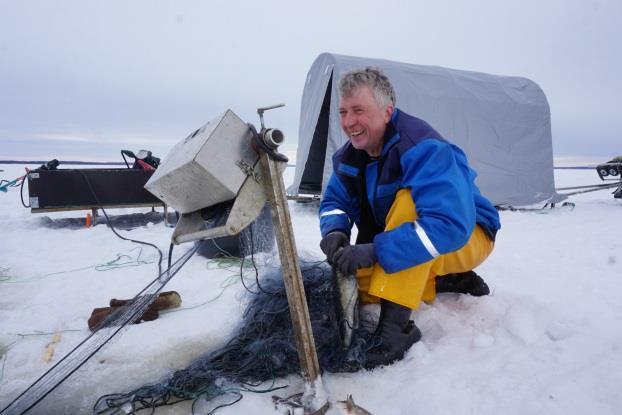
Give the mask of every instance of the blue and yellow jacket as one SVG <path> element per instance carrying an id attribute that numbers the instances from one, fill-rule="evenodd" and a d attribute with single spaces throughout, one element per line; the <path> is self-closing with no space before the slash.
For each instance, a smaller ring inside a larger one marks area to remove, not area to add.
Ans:
<path id="1" fill-rule="evenodd" d="M 426 122 L 395 109 L 386 131 L 381 155 L 377 159 L 369 157 L 365 151 L 357 150 L 348 142 L 333 155 L 333 173 L 325 190 L 320 206 L 320 224 L 322 236 L 336 230 L 349 234 L 354 223 L 360 232 L 356 243 L 373 242 L 376 256 L 380 264 L 387 273 L 394 273 L 428 261 L 437 256 L 457 250 L 467 242 L 476 224 L 480 225 L 493 241 L 500 226 L 499 216 L 495 208 L 480 192 L 474 182 L 477 173 L 469 167 L 465 153 L 455 145 L 448 142 Z M 384 232 L 385 220 L 399 189 L 409 189 L 416 207 L 418 219 Z M 404 250 L 405 245 L 412 249 Z"/>

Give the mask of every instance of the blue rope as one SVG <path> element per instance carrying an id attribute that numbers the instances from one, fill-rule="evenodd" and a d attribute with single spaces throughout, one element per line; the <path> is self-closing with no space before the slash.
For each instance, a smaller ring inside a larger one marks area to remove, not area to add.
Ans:
<path id="1" fill-rule="evenodd" d="M 21 185 L 21 181 L 25 178 L 25 176 L 21 176 L 11 181 L 7 181 L 3 180 L 7 183 L 0 185 L 0 191 L 7 193 L 9 187 L 17 187 Z"/>

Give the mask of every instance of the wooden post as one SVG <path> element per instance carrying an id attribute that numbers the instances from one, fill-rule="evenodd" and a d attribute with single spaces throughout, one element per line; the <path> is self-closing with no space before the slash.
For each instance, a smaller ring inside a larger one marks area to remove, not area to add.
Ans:
<path id="1" fill-rule="evenodd" d="M 264 171 L 263 180 L 267 195 L 272 206 L 271 210 L 274 230 L 277 242 L 287 297 L 294 330 L 303 378 L 310 388 L 312 395 L 316 394 L 316 386 L 321 384 L 316 381 L 321 380 L 318 359 L 310 321 L 309 314 L 298 257 L 282 174 L 282 169 L 280 165 L 285 163 L 275 161 L 269 158 L 266 153 L 261 152 L 261 161 Z M 323 406 L 312 413 L 324 413 L 328 406 L 328 401 Z"/>

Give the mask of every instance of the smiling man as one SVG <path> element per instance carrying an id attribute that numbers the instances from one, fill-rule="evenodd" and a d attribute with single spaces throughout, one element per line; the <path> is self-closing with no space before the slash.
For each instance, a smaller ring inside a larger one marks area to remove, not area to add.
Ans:
<path id="1" fill-rule="evenodd" d="M 426 122 L 403 112 L 395 107 L 395 92 L 388 78 L 378 69 L 367 68 L 346 73 L 341 79 L 339 86 L 341 97 L 339 109 L 342 128 L 350 140 L 333 155 L 333 172 L 320 204 L 321 247 L 329 262 L 344 274 L 357 274 L 360 295 L 364 302 L 381 302 L 381 313 L 375 334 L 381 339 L 378 346 L 367 352 L 367 368 L 388 364 L 402 358 L 407 350 L 421 338 L 421 333 L 410 318 L 412 309 L 418 308 L 421 301 L 433 301 L 437 292 L 457 292 L 478 296 L 490 293 L 487 284 L 472 270 L 483 262 L 492 251 L 496 234 L 500 226 L 498 213 L 489 201 L 483 197 L 474 182 L 476 174 L 468 165 L 467 157 L 461 149 L 447 141 Z M 358 230 L 356 245 L 350 245 L 351 228 L 355 223 Z"/>

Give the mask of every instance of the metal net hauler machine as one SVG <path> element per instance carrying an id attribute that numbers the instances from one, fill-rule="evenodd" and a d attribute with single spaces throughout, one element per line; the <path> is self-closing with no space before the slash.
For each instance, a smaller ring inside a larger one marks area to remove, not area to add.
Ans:
<path id="1" fill-rule="evenodd" d="M 262 124 L 259 133 L 252 124 L 245 123 L 230 109 L 192 133 L 172 148 L 145 186 L 147 190 L 179 212 L 181 216 L 172 235 L 172 242 L 177 244 L 205 239 L 236 235 L 253 222 L 260 214 L 267 201 L 270 206 L 271 214 L 296 341 L 305 391 L 291 398 L 293 406 L 303 407 L 305 414 L 324 414 L 329 405 L 323 389 L 316 350 L 314 341 L 282 175 L 288 159 L 276 151 L 285 138 L 281 130 L 264 127 L 263 113 L 267 110 L 284 106 L 280 104 L 257 109 Z M 219 219 L 212 221 L 205 219 L 214 217 Z"/>

